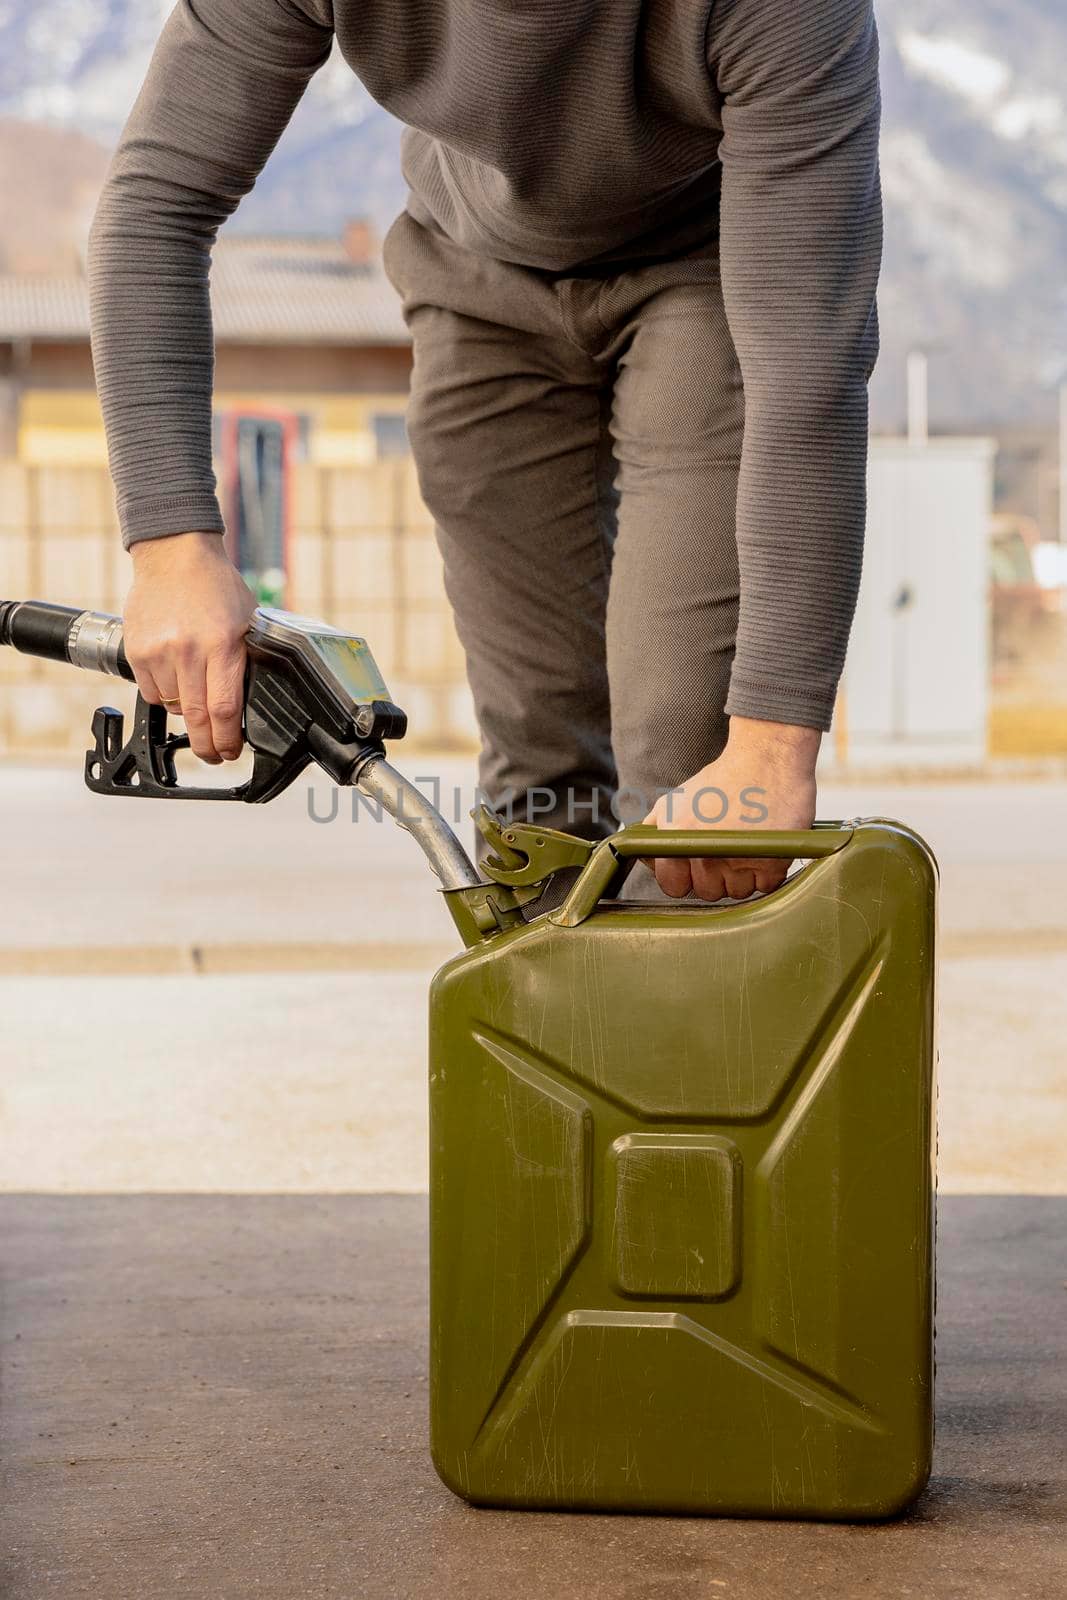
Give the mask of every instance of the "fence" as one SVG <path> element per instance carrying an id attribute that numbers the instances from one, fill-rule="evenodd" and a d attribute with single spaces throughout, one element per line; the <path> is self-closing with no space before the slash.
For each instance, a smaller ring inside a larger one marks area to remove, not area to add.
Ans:
<path id="1" fill-rule="evenodd" d="M 303 462 L 294 468 L 287 607 L 331 621 L 367 638 L 394 695 L 409 713 L 413 745 L 471 749 L 477 738 L 460 648 L 451 620 L 432 523 L 420 498 L 413 463 L 407 456 L 360 467 L 321 468 Z M 121 612 L 131 566 L 118 536 L 110 477 L 103 467 L 29 466 L 0 461 L 0 598 L 34 598 Z M 92 709 L 108 696 L 124 705 L 122 689 L 93 676 L 0 650 L 0 755 L 69 753 L 84 748 Z"/>

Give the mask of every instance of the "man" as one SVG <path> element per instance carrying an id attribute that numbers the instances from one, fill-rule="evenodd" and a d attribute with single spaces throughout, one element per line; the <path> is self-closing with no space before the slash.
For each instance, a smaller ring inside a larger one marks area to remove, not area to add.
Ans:
<path id="1" fill-rule="evenodd" d="M 142 692 L 182 710 L 195 751 L 210 761 L 236 756 L 248 593 L 224 557 L 211 460 L 212 343 L 207 284 L 211 240 L 254 181 L 333 39 L 373 96 L 406 123 L 401 150 L 409 201 L 384 242 L 385 269 L 402 296 L 415 351 L 409 426 L 422 492 L 435 520 L 484 740 L 481 779 L 492 799 L 548 788 L 557 804 L 542 820 L 598 836 L 613 830 L 612 797 L 624 788 L 664 827 L 714 824 L 807 827 L 815 813 L 815 755 L 830 718 L 859 583 L 865 505 L 866 388 L 877 350 L 875 291 L 880 259 L 877 40 L 870 0 L 313 0 L 177 0 L 125 129 L 93 223 L 89 266 L 94 358 L 123 532 L 135 564 L 125 634 Z M 659 860 L 655 874 L 666 893 L 742 897 L 780 882 L 784 863 Z M 744 810 L 743 790 L 761 789 L 758 810 Z"/>

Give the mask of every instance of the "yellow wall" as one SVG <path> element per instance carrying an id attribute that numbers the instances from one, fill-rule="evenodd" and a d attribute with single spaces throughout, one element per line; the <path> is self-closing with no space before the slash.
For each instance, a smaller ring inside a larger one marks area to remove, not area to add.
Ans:
<path id="1" fill-rule="evenodd" d="M 93 391 L 73 392 L 69 391 L 27 390 L 20 397 L 17 453 L 19 460 L 32 465 L 106 465 L 106 451 L 103 427 L 96 395 Z"/>
<path id="2" fill-rule="evenodd" d="M 421 499 L 414 462 L 406 455 L 364 466 L 325 467 L 299 463 L 293 476 L 293 514 L 285 604 L 294 610 L 324 618 L 367 639 L 395 697 L 411 715 L 413 740 L 429 745 L 471 748 L 475 737 L 471 701 L 465 685 L 463 655 L 451 618 L 432 519 Z M 18 598 L 34 593 L 59 603 L 119 612 L 129 583 L 129 562 L 118 537 L 110 476 L 103 466 L 34 465 L 0 459 L 0 595 Z M 96 677 L 0 648 L 0 754 L 83 750 L 92 709 L 105 697 L 128 710 L 131 698 L 115 683 L 105 691 Z"/>
<path id="3" fill-rule="evenodd" d="M 375 414 L 401 415 L 405 410 L 405 396 L 397 393 L 322 394 L 311 392 L 273 393 L 242 391 L 219 391 L 215 398 L 216 410 L 264 407 L 306 414 L 310 417 L 309 456 L 312 463 L 321 467 L 364 465 L 377 459 L 371 419 Z M 98 402 L 93 391 L 28 390 L 21 396 L 18 436 L 18 459 L 30 465 L 107 465 L 106 444 Z"/>

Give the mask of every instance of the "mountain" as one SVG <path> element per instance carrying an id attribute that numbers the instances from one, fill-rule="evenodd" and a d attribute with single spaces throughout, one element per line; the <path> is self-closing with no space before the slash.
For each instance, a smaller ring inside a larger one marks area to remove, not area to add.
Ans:
<path id="1" fill-rule="evenodd" d="M 903 365 L 908 345 L 924 343 L 930 350 L 931 417 L 944 426 L 1049 419 L 1054 413 L 1054 387 L 1067 376 L 1067 108 L 1062 91 L 1067 74 L 1067 13 L 1061 0 L 880 0 L 884 108 L 882 162 L 886 217 L 886 252 L 880 300 L 883 347 L 872 391 L 876 420 L 899 420 L 903 409 Z"/>
<path id="2" fill-rule="evenodd" d="M 905 352 L 917 343 L 930 350 L 931 418 L 941 428 L 1045 421 L 1053 415 L 1055 386 L 1067 376 L 1067 100 L 1067 11 L 1062 0 L 879 0 L 884 92 L 883 167 L 887 230 L 881 296 L 882 354 L 871 390 L 876 426 L 897 427 L 903 419 Z M 0 250 L 10 262 L 54 248 L 62 261 L 85 231 L 87 192 L 100 165 L 92 150 L 111 146 L 137 90 L 170 0 L 0 0 L 0 116 L 19 121 L 0 128 L 0 166 L 6 178 L 34 146 L 35 197 L 8 207 L 0 227 Z M 336 232 L 352 214 L 367 214 L 383 229 L 403 203 L 396 123 L 371 99 L 336 53 L 318 74 L 255 189 L 228 227 L 241 232 Z M 61 134 L 69 139 L 70 172 L 57 170 Z M 46 227 L 46 199 L 55 214 Z"/>

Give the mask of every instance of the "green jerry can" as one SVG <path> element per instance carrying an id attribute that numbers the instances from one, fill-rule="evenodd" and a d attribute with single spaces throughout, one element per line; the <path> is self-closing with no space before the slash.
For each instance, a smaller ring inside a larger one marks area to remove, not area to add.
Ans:
<path id="1" fill-rule="evenodd" d="M 481 812 L 487 883 L 434 805 L 384 759 L 384 743 L 406 727 L 362 639 L 310 618 L 258 607 L 248 628 L 243 730 L 255 758 L 249 780 L 227 790 L 179 783 L 174 759 L 189 737 L 169 731 L 166 708 L 137 699 L 130 738 L 115 707 L 97 709 L 84 777 L 96 794 L 260 804 L 282 792 L 311 763 L 376 803 L 416 839 L 436 875 L 466 949 L 437 974 L 431 990 L 431 1445 L 442 1480 L 470 1502 L 521 1507 L 855 1518 L 887 1517 L 918 1495 L 929 1473 L 932 1438 L 936 863 L 926 845 L 903 825 L 875 819 L 791 833 L 626 829 L 597 844 Z M 795 859 L 801 868 L 773 895 L 732 906 L 623 902 L 615 892 L 634 857 L 706 855 Z M 41 602 L 0 601 L 0 646 L 132 680 L 119 617 Z"/>
<path id="2" fill-rule="evenodd" d="M 595 846 L 523 825 L 503 834 L 515 847 L 487 868 L 500 885 L 455 891 L 451 908 L 469 946 L 435 976 L 430 1013 L 431 1431 L 434 1465 L 448 1487 L 472 1503 L 510 1507 L 850 1519 L 884 1518 L 906 1507 L 926 1484 L 932 1452 L 936 861 L 922 839 L 898 822 L 867 820 L 791 834 L 625 830 Z M 709 854 L 800 858 L 805 864 L 773 895 L 733 905 L 632 903 L 604 898 L 629 857 Z M 562 906 L 526 919 L 516 907 L 516 885 L 535 883 L 545 864 L 584 864 Z"/>

